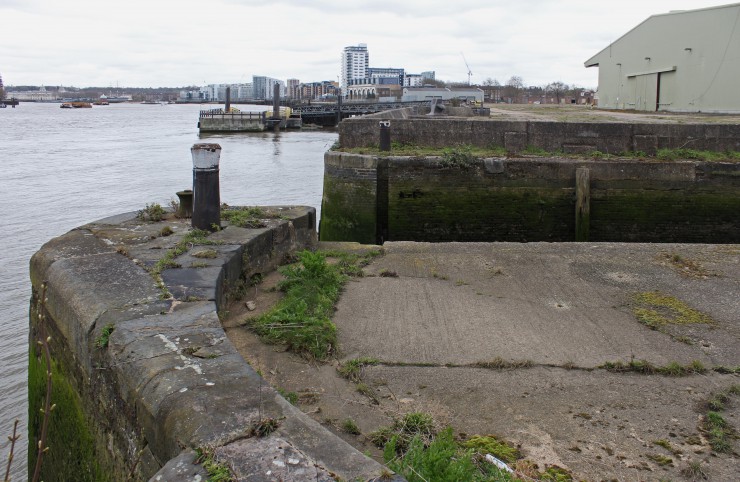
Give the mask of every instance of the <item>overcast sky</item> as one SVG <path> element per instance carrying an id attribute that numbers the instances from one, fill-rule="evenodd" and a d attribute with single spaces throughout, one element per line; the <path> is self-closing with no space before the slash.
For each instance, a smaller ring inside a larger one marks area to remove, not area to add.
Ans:
<path id="1" fill-rule="evenodd" d="M 402 0 L 395 2 L 368 0 L 134 0 L 112 2 L 108 0 L 0 0 L 0 73 L 6 85 L 39 85 L 148 87 L 250 82 L 252 75 L 264 75 L 281 79 L 299 78 L 302 82 L 339 79 L 341 50 L 346 46 L 367 43 L 372 67 L 402 67 L 410 74 L 433 69 L 440 80 L 468 81 L 463 53 L 473 73 L 472 81 L 479 83 L 490 77 L 504 83 L 514 74 L 523 78 L 525 85 L 542 85 L 556 80 L 585 87 L 597 87 L 597 68 L 585 69 L 582 63 L 652 14 L 666 13 L 671 10 L 703 8 L 730 2 L 697 0 L 551 0 Z"/>

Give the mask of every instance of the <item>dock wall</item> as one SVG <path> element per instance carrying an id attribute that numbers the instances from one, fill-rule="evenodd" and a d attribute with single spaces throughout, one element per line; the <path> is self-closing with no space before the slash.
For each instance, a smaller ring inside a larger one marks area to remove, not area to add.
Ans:
<path id="1" fill-rule="evenodd" d="M 205 449 L 236 472 L 240 480 L 334 480 L 335 475 L 348 480 L 368 480 L 379 475 L 382 467 L 336 437 L 286 401 L 247 364 L 226 336 L 218 316 L 237 286 L 255 274 L 271 271 L 296 251 L 316 246 L 315 209 L 303 207 L 270 207 L 275 213 L 265 228 L 249 229 L 230 226 L 209 235 L 210 246 L 193 246 L 173 259 L 178 264 L 162 271 L 160 284 L 147 272 L 191 230 L 187 220 L 168 219 L 155 223 L 138 221 L 134 212 L 84 225 L 46 243 L 31 259 L 30 270 L 33 292 L 30 311 L 29 400 L 29 463 L 32 473 L 41 421 L 40 410 L 46 390 L 46 362 L 37 340 L 49 338 L 53 384 L 51 417 L 42 480 L 183 480 L 204 480 L 209 477 L 195 461 L 194 449 Z M 278 420 L 277 430 L 265 437 L 254 437 L 252 427 L 266 419 Z M 194 250 L 209 248 L 216 252 L 216 256 L 196 257 Z"/>
<path id="2" fill-rule="evenodd" d="M 523 121 L 510 120 L 500 121 L 488 118 L 460 117 L 433 117 L 416 115 L 417 109 L 407 108 L 342 121 L 339 126 L 340 148 L 377 147 L 379 143 L 378 120 L 391 120 L 391 140 L 402 144 L 433 147 L 446 147 L 458 145 L 470 145 L 478 147 L 504 147 L 508 152 L 517 153 L 529 147 L 547 151 L 582 154 L 597 151 L 610 154 L 637 152 L 653 155 L 661 148 L 681 148 L 716 151 L 740 151 L 740 125 L 736 124 L 581 123 L 573 122 Z"/>
<path id="3" fill-rule="evenodd" d="M 454 165 L 447 164 L 440 158 L 383 157 L 330 151 L 325 154 L 324 192 L 320 233 L 321 240 L 378 243 L 386 241 L 575 241 L 577 226 L 583 234 L 581 241 L 740 243 L 740 163 L 684 161 L 608 160 L 549 158 L 501 158 L 477 159 Z M 587 193 L 577 192 L 576 175 L 579 170 L 587 174 Z M 591 210 L 576 217 L 577 199 L 580 195 Z"/>
<path id="4" fill-rule="evenodd" d="M 212 114 L 207 117 L 201 116 L 199 120 L 199 128 L 200 132 L 222 132 L 226 131 L 243 132 L 260 132 L 266 130 L 265 116 L 261 114 L 247 114 L 242 115 L 238 114 Z"/>

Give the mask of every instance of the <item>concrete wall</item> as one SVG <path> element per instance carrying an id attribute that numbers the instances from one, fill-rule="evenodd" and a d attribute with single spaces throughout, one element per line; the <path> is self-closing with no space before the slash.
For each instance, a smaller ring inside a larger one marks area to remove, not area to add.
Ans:
<path id="1" fill-rule="evenodd" d="M 740 76 L 740 31 L 737 27 L 740 5 L 736 4 L 697 10 L 653 15 L 584 63 L 587 67 L 599 66 L 598 107 L 612 109 L 660 110 L 678 112 L 715 112 L 740 113 L 740 97 L 737 92 L 737 80 Z"/>
<path id="2" fill-rule="evenodd" d="M 263 117 L 255 115 L 251 116 L 247 115 L 243 116 L 238 114 L 215 114 L 209 117 L 201 117 L 198 126 L 201 132 L 220 132 L 227 131 L 250 132 L 257 132 L 264 131 L 266 127 Z"/>
<path id="3" fill-rule="evenodd" d="M 391 119 L 391 140 L 404 144 L 435 147 L 446 147 L 464 144 L 481 147 L 503 147 L 514 153 L 522 151 L 529 146 L 552 152 L 585 153 L 596 151 L 612 154 L 640 151 L 652 156 L 660 148 L 685 148 L 718 151 L 740 151 L 740 124 L 683 124 L 575 123 L 531 121 L 497 121 L 484 118 L 414 117 L 410 110 L 383 112 L 370 117 L 344 119 L 339 126 L 341 148 L 366 147 L 377 147 L 379 143 L 379 133 L 378 120 Z"/>
<path id="4" fill-rule="evenodd" d="M 595 241 L 740 243 L 740 163 L 652 162 L 633 160 L 607 161 L 548 158 L 525 159 L 509 158 L 475 160 L 466 165 L 446 165 L 438 158 L 377 157 L 327 151 L 325 155 L 325 184 L 320 235 L 322 240 L 373 242 L 409 240 L 438 242 L 447 241 L 574 241 L 576 228 L 576 168 L 588 168 L 590 175 L 590 213 L 588 239 Z"/>
<path id="5" fill-rule="evenodd" d="M 230 226 L 209 236 L 217 258 L 194 258 L 198 246 L 174 259 L 182 267 L 163 270 L 161 288 L 144 268 L 153 266 L 189 229 L 189 221 L 174 220 L 152 223 L 138 222 L 134 212 L 85 225 L 46 243 L 31 259 L 33 298 L 31 302 L 29 376 L 29 453 L 35 453 L 46 370 L 36 339 L 50 335 L 53 378 L 52 402 L 58 405 L 52 413 L 48 444 L 52 448 L 44 460 L 42 480 L 145 480 L 159 472 L 160 480 L 205 480 L 208 476 L 192 461 L 194 448 L 209 448 L 238 473 L 239 480 L 333 480 L 334 473 L 348 480 L 367 480 L 380 474 L 381 466 L 350 447 L 284 400 L 246 363 L 226 337 L 217 314 L 235 284 L 253 274 L 268 272 L 297 250 L 316 245 L 314 208 L 274 208 L 281 214 L 262 229 L 247 229 Z M 253 423 L 269 417 L 280 420 L 280 427 L 268 437 L 255 438 L 248 432 Z M 48 285 L 45 304 L 39 303 L 44 280 Z M 113 329 L 105 346 L 100 341 L 105 329 Z M 161 235 L 164 225 L 175 231 L 169 236 Z M 173 296 L 162 296 L 165 287 Z"/>

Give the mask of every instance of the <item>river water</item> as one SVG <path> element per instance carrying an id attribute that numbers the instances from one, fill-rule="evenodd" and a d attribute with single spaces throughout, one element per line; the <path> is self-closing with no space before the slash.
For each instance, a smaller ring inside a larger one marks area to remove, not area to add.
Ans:
<path id="1" fill-rule="evenodd" d="M 198 142 L 216 142 L 222 146 L 220 180 L 222 202 L 234 205 L 302 204 L 320 208 L 323 177 L 323 154 L 338 138 L 333 131 L 291 131 L 276 133 L 199 134 L 197 128 L 199 105 L 166 105 L 116 104 L 85 109 L 60 109 L 58 104 L 38 104 L 22 103 L 18 108 L 0 109 L 0 215 L 3 231 L 0 241 L 0 424 L 0 458 L 5 463 L 13 420 L 20 419 L 19 440 L 13 480 L 25 480 L 27 403 L 28 309 L 31 291 L 28 273 L 29 259 L 46 241 L 85 223 L 111 215 L 141 209 L 147 203 L 169 204 L 177 191 L 192 187 L 191 145 Z M 262 110 L 261 106 L 237 106 L 243 110 Z"/>

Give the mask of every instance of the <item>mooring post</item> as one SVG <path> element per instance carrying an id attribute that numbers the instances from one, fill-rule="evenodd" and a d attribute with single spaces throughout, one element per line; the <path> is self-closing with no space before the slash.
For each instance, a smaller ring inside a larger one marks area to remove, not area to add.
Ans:
<path id="1" fill-rule="evenodd" d="M 390 121 L 379 121 L 380 131 L 380 140 L 379 147 L 380 151 L 391 151 L 391 142 Z"/>
<path id="2" fill-rule="evenodd" d="M 181 218 L 191 218 L 193 210 L 193 192 L 190 188 L 176 193 L 179 199 L 179 209 L 177 215 Z"/>
<path id="3" fill-rule="evenodd" d="M 275 131 L 279 131 L 281 121 L 279 107 L 280 109 L 280 85 L 276 82 L 273 86 L 273 113 L 274 125 L 273 127 Z"/>
<path id="4" fill-rule="evenodd" d="M 576 169 L 576 201 L 575 224 L 575 241 L 580 242 L 589 241 L 590 217 L 590 169 L 583 167 Z"/>
<path id="5" fill-rule="evenodd" d="M 231 105 L 230 102 L 230 87 L 226 87 L 226 91 L 225 96 L 226 96 L 225 101 L 225 111 L 226 113 L 230 112 Z"/>
<path id="6" fill-rule="evenodd" d="M 219 165 L 221 148 L 220 144 L 201 143 L 192 145 L 191 151 L 193 163 L 193 197 L 192 226 L 197 229 L 215 231 L 220 228 L 220 198 L 219 175 Z"/>
<path id="7" fill-rule="evenodd" d="M 341 91 L 340 91 L 337 97 L 337 120 L 336 125 L 338 126 L 339 125 L 341 121 L 341 117 L 342 99 Z"/>

